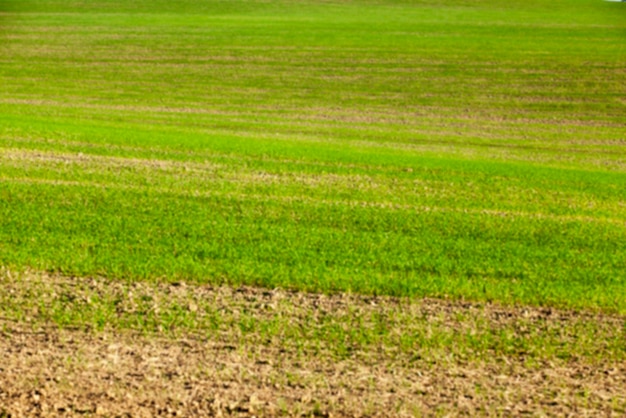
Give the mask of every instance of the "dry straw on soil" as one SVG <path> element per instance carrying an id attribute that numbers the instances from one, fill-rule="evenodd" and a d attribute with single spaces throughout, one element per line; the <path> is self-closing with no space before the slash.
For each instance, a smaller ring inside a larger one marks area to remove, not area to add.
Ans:
<path id="1" fill-rule="evenodd" d="M 435 300 L 416 301 L 346 295 L 326 296 L 275 290 L 184 285 L 127 284 L 99 279 L 82 279 L 31 273 L 19 275 L 2 272 L 6 308 L 9 298 L 25 307 L 33 297 L 40 302 L 19 318 L 5 310 L 1 321 L 0 416 L 275 416 L 437 416 L 450 415 L 523 416 L 618 416 L 626 411 L 626 362 L 601 339 L 624 332 L 622 318 L 538 309 L 512 308 Z M 531 345 L 515 354 L 492 348 L 474 352 L 460 348 L 461 335 L 486 335 L 487 329 L 530 335 L 541 327 L 539 335 L 563 333 L 548 343 L 570 347 L 575 355 L 566 359 Z M 49 311 L 60 300 L 68 301 L 69 292 L 86 307 L 111 297 L 118 301 L 116 318 L 99 331 L 88 326 L 89 320 L 59 329 Z M 141 307 L 142 300 L 152 305 L 151 313 L 165 313 L 180 305 L 192 316 L 166 331 L 138 330 L 120 321 Z M 388 339 L 355 342 L 347 352 L 338 352 L 326 329 L 351 325 L 364 336 L 380 317 L 388 318 L 387 326 L 402 329 L 386 330 Z M 425 333 L 424 345 L 408 349 L 392 345 L 413 333 Z M 219 312 L 221 324 L 208 331 L 202 315 Z M 582 324 L 598 330 L 592 341 L 582 341 L 591 336 L 580 331 Z M 257 321 L 247 332 L 241 325 L 245 318 Z M 281 327 L 271 332 L 263 327 L 271 322 Z M 436 344 L 431 341 L 446 335 L 449 340 Z M 587 346 L 587 356 L 577 346 Z"/>

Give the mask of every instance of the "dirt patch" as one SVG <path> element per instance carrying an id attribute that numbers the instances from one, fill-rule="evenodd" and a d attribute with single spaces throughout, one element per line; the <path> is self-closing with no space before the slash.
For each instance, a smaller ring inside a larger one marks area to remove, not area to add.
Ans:
<path id="1" fill-rule="evenodd" d="M 623 319 L 618 316 L 425 299 L 414 300 L 346 295 L 333 296 L 264 289 L 199 286 L 182 283 L 166 284 L 125 283 L 96 278 L 84 279 L 33 273 L 17 275 L 2 271 L 3 298 L 0 325 L 0 416 L 271 416 L 441 416 L 446 415 L 521 416 L 619 416 L 626 413 L 626 364 L 624 360 Z M 112 314 L 100 329 L 96 321 L 111 300 Z M 177 320 L 172 322 L 173 312 L 180 312 Z"/>
<path id="2" fill-rule="evenodd" d="M 531 415 L 590 416 L 620 414 L 625 411 L 626 367 L 623 363 L 593 367 L 580 364 L 561 366 L 546 363 L 540 368 L 530 368 L 517 360 L 468 364 L 442 359 L 442 364 L 429 365 L 399 366 L 388 360 L 375 364 L 367 364 L 354 359 L 335 361 L 293 353 L 272 345 L 233 345 L 197 338 L 164 339 L 121 333 L 87 334 L 83 332 L 53 329 L 34 333 L 3 324 L 5 328 L 0 348 L 4 360 L 0 380 L 0 404 L 9 416 L 71 416 L 89 414 L 108 416 L 303 416 L 400 416 L 457 414 L 462 415 Z"/>

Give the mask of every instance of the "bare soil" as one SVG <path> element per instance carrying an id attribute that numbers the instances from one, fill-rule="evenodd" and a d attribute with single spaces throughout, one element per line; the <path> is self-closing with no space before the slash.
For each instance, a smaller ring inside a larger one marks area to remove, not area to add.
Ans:
<path id="1" fill-rule="evenodd" d="M 414 354 L 381 344 L 360 344 L 343 356 L 324 344 L 315 349 L 311 341 L 298 341 L 286 331 L 284 338 L 267 337 L 275 334 L 261 331 L 245 334 L 235 325 L 212 332 L 180 325 L 177 332 L 147 332 L 121 327 L 106 327 L 101 330 L 80 326 L 59 327 L 54 321 L 10 317 L 6 311 L 0 326 L 0 417 L 95 416 L 126 417 L 175 416 L 324 416 L 331 417 L 480 416 L 623 416 L 626 412 L 626 363 L 614 354 L 593 353 L 564 359 L 548 354 L 508 353 L 492 349 L 493 355 L 462 356 L 456 348 L 428 350 L 416 346 Z M 483 327 L 529 333 L 525 326 L 543 326 L 550 334 L 562 329 L 579 329 L 581 323 L 616 333 L 623 332 L 623 318 L 534 308 L 521 308 L 427 299 L 410 303 L 399 299 L 348 295 L 327 296 L 277 290 L 185 285 L 148 285 L 139 283 L 118 285 L 128 297 L 120 305 L 131 305 L 131 295 L 148 291 L 168 309 L 166 301 L 186 301 L 187 309 L 197 313 L 206 309 L 201 300 L 226 313 L 223 322 L 231 315 L 240 316 L 245 312 L 253 316 L 290 316 L 290 326 L 311 328 L 329 316 L 339 322 L 348 315 L 365 322 L 373 315 L 394 315 L 402 319 L 390 323 L 392 327 L 406 320 L 404 333 L 419 332 L 411 326 L 410 318 L 422 329 L 431 329 L 433 339 L 442 337 L 442 329 L 456 330 Z M 42 283 L 47 285 L 41 299 L 64 293 L 73 286 L 77 298 L 91 298 L 84 292 L 107 289 L 105 279 L 83 279 L 41 275 L 2 282 L 3 292 L 24 303 L 16 287 L 32 295 Z M 602 341 L 581 341 L 585 334 L 563 334 L 562 344 L 602 346 Z M 41 306 L 33 310 L 33 317 L 43 315 Z"/>

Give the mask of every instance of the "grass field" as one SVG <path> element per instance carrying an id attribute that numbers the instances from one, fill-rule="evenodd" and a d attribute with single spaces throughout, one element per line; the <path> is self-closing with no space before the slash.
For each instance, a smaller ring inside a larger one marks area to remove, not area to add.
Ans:
<path id="1" fill-rule="evenodd" d="M 30 0 L 4 6 L 0 94 L 0 220 L 0 263 L 15 269 L 31 268 L 80 275 L 292 287 L 297 289 L 419 296 L 428 295 L 626 312 L 626 160 L 624 7 L 592 1 L 530 1 L 522 5 L 478 0 L 443 5 L 428 1 L 291 2 L 215 1 L 62 2 Z"/>
<path id="2" fill-rule="evenodd" d="M 0 0 L 0 262 L 4 292 L 0 316 L 9 331 L 42 324 L 124 332 L 220 335 L 235 327 L 243 345 L 284 338 L 306 352 L 330 345 L 330 361 L 400 347 L 396 357 L 379 354 L 379 363 L 413 365 L 416 346 L 423 365 L 440 358 L 480 361 L 518 354 L 521 367 L 547 367 L 545 362 L 625 362 L 624 321 L 626 304 L 626 6 L 594 0 L 491 1 L 367 0 L 200 1 L 120 0 Z M 314 315 L 290 324 L 288 311 L 267 322 L 256 314 L 257 295 L 240 314 L 224 314 L 188 294 L 180 304 L 164 304 L 156 316 L 153 300 L 164 288 L 182 283 L 197 289 L 252 286 L 354 297 L 355 306 L 368 305 L 359 298 L 385 296 L 412 306 L 423 297 L 508 306 L 500 316 L 452 309 L 452 319 L 434 330 L 427 313 L 412 325 L 414 307 L 354 316 L 332 313 L 323 323 Z M 523 316 L 526 309 L 544 319 L 543 309 L 574 310 L 584 318 L 543 327 L 532 321 L 498 326 L 501 315 Z M 385 324 L 399 334 L 381 332 L 381 315 L 394 320 Z M 135 286 L 148 289 L 139 301 L 130 296 Z M 611 398 L 618 414 L 626 400 Z M 570 334 L 555 331 L 563 325 L 572 326 Z M 496 402 L 487 396 L 484 408 Z"/>

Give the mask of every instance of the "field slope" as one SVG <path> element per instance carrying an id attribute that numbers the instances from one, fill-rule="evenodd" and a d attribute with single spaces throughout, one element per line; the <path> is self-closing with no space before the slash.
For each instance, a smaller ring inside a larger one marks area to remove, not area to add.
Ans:
<path id="1" fill-rule="evenodd" d="M 15 4 L 3 1 L 0 75 L 0 263 L 11 268 L 138 279 L 281 286 L 298 289 L 415 296 L 426 295 L 626 312 L 626 160 L 624 8 L 620 5 L 585 0 L 510 2 L 478 0 L 441 3 L 429 1 L 196 1 L 72 2 L 29 0 Z"/>
<path id="2" fill-rule="evenodd" d="M 626 411 L 626 87 L 626 4 L 589 0 L 276 0 L 19 0 L 0 0 L 0 359 L 0 416 L 351 416 L 578 416 L 623 415 Z"/>

